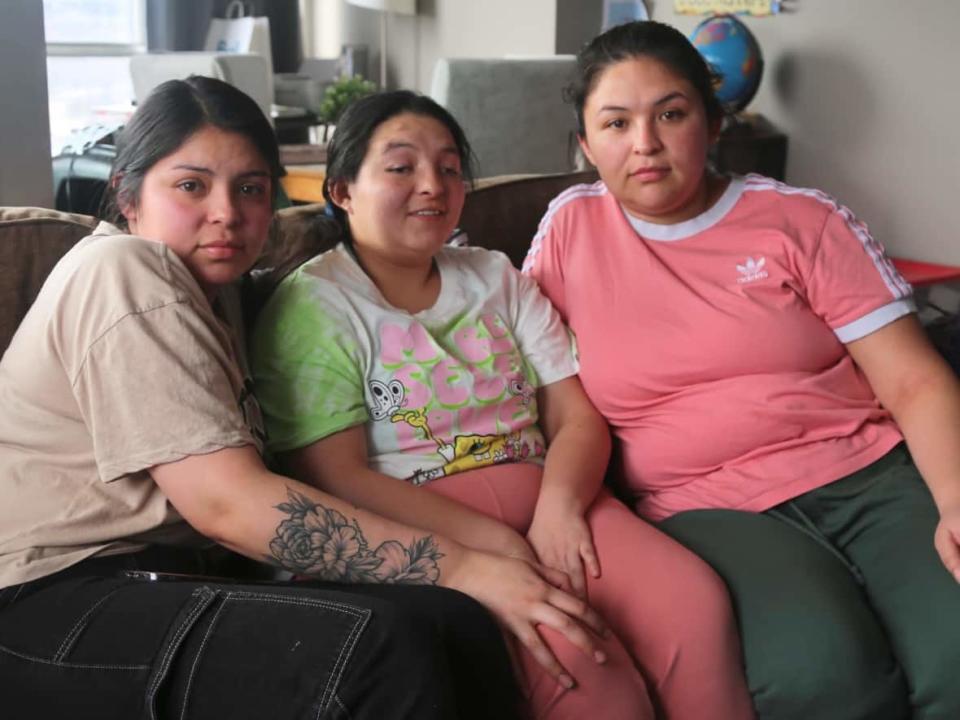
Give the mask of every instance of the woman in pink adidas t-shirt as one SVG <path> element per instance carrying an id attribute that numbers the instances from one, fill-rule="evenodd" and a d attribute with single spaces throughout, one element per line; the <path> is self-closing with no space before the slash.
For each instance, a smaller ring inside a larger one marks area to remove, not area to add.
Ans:
<path id="1" fill-rule="evenodd" d="M 960 656 L 960 442 L 960 385 L 929 343 L 916 320 L 910 289 L 863 224 L 829 196 L 757 176 L 722 178 L 707 167 L 707 150 L 720 131 L 723 111 L 713 94 L 711 72 L 685 36 L 669 26 L 650 22 L 621 25 L 596 38 L 579 56 L 580 76 L 569 92 L 577 111 L 581 148 L 600 173 L 600 183 L 570 188 L 552 202 L 524 263 L 577 335 L 583 386 L 615 431 L 618 471 L 637 511 L 707 559 L 729 583 L 739 614 L 751 689 L 761 718 L 960 718 L 960 685 L 952 678 Z"/>

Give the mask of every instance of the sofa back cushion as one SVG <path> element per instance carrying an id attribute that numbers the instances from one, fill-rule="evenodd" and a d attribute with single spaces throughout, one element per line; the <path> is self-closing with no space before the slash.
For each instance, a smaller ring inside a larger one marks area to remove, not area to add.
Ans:
<path id="1" fill-rule="evenodd" d="M 96 226 L 98 220 L 89 216 L 37 208 L 0 208 L 0 352 L 5 350 L 16 328 L 31 305 L 47 275 L 62 255 Z M 515 266 L 520 266 L 550 201 L 571 184 L 594 182 L 598 175 L 593 171 L 550 175 L 488 178 L 481 180 L 467 196 L 460 223 L 471 244 L 502 251 L 508 255 Z M 275 216 L 267 245 L 248 288 L 246 308 L 252 316 L 282 277 L 302 262 L 333 246 L 338 240 L 329 220 L 323 217 L 323 205 L 308 205 L 279 210 Z"/>
<path id="2" fill-rule="evenodd" d="M 0 354 L 5 350 L 17 327 L 36 297 L 49 272 L 62 256 L 79 240 L 90 233 L 97 223 L 96 219 L 85 215 L 71 214 L 48 209 L 21 207 L 0 207 Z"/>
<path id="3" fill-rule="evenodd" d="M 502 176 L 480 179 L 467 195 L 459 226 L 467 235 L 469 244 L 503 251 L 519 269 L 551 200 L 572 184 L 596 182 L 598 176 L 594 170 L 579 172 L 543 175 Z M 283 277 L 304 261 L 334 246 L 340 239 L 332 221 L 324 216 L 324 205 L 310 204 L 281 209 L 276 213 L 269 238 L 263 254 L 257 264 L 256 293 L 262 301 Z"/>
<path id="4" fill-rule="evenodd" d="M 599 178 L 594 170 L 580 172 L 512 178 L 491 178 L 478 181 L 477 187 L 468 194 L 460 222 L 460 228 L 467 233 L 469 244 L 504 252 L 517 268 L 521 266 L 543 216 L 548 208 L 550 201 L 571 185 L 594 182 Z"/>

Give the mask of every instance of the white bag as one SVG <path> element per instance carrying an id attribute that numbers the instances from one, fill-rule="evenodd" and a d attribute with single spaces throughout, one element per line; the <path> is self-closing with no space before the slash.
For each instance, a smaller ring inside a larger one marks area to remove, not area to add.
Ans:
<path id="1" fill-rule="evenodd" d="M 269 23 L 269 17 L 253 17 L 251 4 L 242 0 L 233 0 L 227 5 L 225 18 L 212 18 L 207 34 L 204 47 L 205 51 L 260 54 L 266 58 L 269 67 L 272 68 L 272 54 Z"/>

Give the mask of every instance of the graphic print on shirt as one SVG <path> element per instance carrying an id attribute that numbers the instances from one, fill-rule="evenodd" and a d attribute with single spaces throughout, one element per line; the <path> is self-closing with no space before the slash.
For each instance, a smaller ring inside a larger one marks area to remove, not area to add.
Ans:
<path id="1" fill-rule="evenodd" d="M 525 375 L 521 353 L 502 320 L 494 314 L 486 314 L 477 319 L 461 319 L 446 333 L 433 337 L 415 320 L 406 327 L 386 322 L 380 329 L 379 365 L 393 374 L 388 380 L 368 380 L 370 416 L 376 424 L 391 422 L 396 431 L 394 441 L 402 451 L 423 456 L 424 463 L 407 479 L 418 486 L 436 478 L 499 463 L 516 462 L 543 457 L 545 444 L 536 426 L 535 390 Z M 450 347 L 440 347 L 444 339 L 450 340 Z"/>
<path id="2" fill-rule="evenodd" d="M 748 256 L 743 264 L 736 264 L 736 268 L 739 274 L 737 281 L 739 283 L 750 283 L 767 278 L 769 274 L 764 268 L 766 261 L 762 255 L 757 259 Z"/>
<path id="3" fill-rule="evenodd" d="M 371 393 L 374 398 L 374 406 L 370 408 L 371 416 L 377 421 L 390 417 L 397 413 L 404 403 L 405 390 L 402 383 L 397 380 L 392 380 L 385 384 L 377 380 L 371 380 L 369 384 Z"/>

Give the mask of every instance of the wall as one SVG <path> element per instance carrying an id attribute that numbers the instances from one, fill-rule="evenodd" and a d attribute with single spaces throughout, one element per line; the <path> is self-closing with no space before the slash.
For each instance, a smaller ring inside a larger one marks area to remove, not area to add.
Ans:
<path id="1" fill-rule="evenodd" d="M 760 91 L 748 109 L 765 115 L 789 134 L 788 181 L 797 185 L 819 187 L 836 196 L 870 226 L 872 232 L 892 254 L 960 265 L 960 232 L 951 211 L 960 182 L 960 142 L 956 129 L 960 120 L 960 90 L 956 78 L 960 54 L 955 32 L 960 25 L 960 4 L 953 0 L 925 0 L 916 3 L 887 0 L 794 0 L 794 12 L 769 18 L 744 18 L 763 48 L 766 66 Z M 675 15 L 670 0 L 655 0 L 652 18 L 671 23 L 687 33 L 702 19 Z"/>
<path id="2" fill-rule="evenodd" d="M 556 0 L 557 15 L 556 30 L 556 54 L 576 54 L 586 43 L 601 31 L 603 0 Z"/>
<path id="3" fill-rule="evenodd" d="M 417 0 L 418 16 L 391 15 L 388 20 L 388 86 L 393 87 L 409 87 L 425 92 L 429 90 L 434 63 L 438 57 L 496 57 L 508 54 L 551 55 L 555 53 L 557 2 L 565 0 Z M 379 78 L 379 16 L 376 12 L 347 5 L 342 8 L 343 43 L 365 43 L 370 49 L 369 63 L 371 79 Z M 322 32 L 320 13 L 315 11 L 314 33 Z M 332 0 L 313 0 L 319 6 Z"/>
<path id="4" fill-rule="evenodd" d="M 4 0 L 2 21 L 0 25 L 0 97 L 5 98 L 0 116 L 0 205 L 31 205 L 52 207 L 53 201 L 47 97 L 46 63 L 42 6 L 37 0 Z"/>

